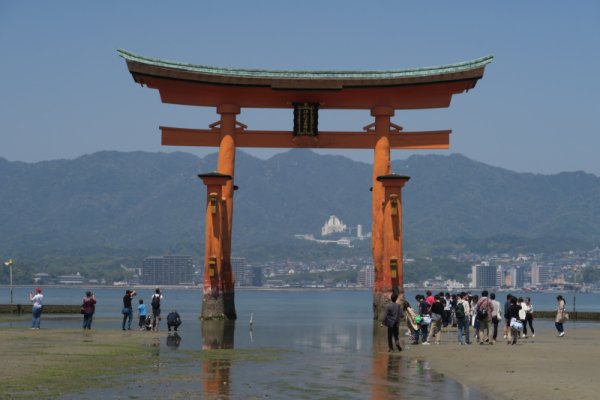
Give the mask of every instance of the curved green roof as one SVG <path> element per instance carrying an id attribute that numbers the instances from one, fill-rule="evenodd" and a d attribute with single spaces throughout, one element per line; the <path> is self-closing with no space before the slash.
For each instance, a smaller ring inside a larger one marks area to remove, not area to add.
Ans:
<path id="1" fill-rule="evenodd" d="M 118 54 L 128 62 L 134 62 L 152 67 L 165 68 L 171 70 L 178 70 L 184 72 L 225 77 L 272 79 L 335 79 L 358 79 L 362 80 L 375 79 L 399 79 L 435 76 L 450 74 L 458 74 L 481 69 L 493 61 L 493 56 L 488 56 L 469 61 L 440 66 L 415 68 L 396 70 L 346 71 L 324 71 L 280 70 L 225 68 L 169 61 L 145 57 L 130 52 L 122 49 L 117 49 Z"/>

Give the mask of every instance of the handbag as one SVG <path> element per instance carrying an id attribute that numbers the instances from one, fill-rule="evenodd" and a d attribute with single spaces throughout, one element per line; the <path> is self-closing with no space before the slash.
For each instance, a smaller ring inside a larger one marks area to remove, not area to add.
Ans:
<path id="1" fill-rule="evenodd" d="M 510 324 L 511 328 L 512 328 L 520 332 L 523 330 L 523 323 L 519 320 L 513 317 L 511 320 Z"/>
<path id="2" fill-rule="evenodd" d="M 83 306 L 80 308 L 80 314 L 85 314 L 85 310 Z"/>
<path id="3" fill-rule="evenodd" d="M 432 320 L 431 316 L 427 314 L 426 314 L 422 316 L 421 325 L 430 325 Z"/>

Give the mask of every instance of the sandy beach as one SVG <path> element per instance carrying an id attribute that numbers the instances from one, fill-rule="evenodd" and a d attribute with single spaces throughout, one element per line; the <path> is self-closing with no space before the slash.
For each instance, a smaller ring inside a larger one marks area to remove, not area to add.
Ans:
<path id="1" fill-rule="evenodd" d="M 480 345 L 476 343 L 460 346 L 456 343 L 455 332 L 444 333 L 442 344 L 407 346 L 405 354 L 415 358 L 429 361 L 431 368 L 466 385 L 470 386 L 495 399 L 552 399 L 561 398 L 584 399 L 597 399 L 600 395 L 600 380 L 599 376 L 600 364 L 600 326 L 571 328 L 571 324 L 566 324 L 566 337 L 558 338 L 555 330 L 541 329 L 536 330 L 536 337 L 520 340 L 515 346 L 509 345 L 502 339 L 493 345 Z"/>

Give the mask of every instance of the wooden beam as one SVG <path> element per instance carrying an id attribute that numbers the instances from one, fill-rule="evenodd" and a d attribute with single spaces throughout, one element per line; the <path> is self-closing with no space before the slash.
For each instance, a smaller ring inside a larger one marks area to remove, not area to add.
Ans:
<path id="1" fill-rule="evenodd" d="M 258 131 L 238 129 L 236 133 L 236 147 L 245 148 L 325 148 L 348 149 L 373 149 L 375 144 L 375 132 L 355 132 L 321 131 L 317 137 L 301 136 L 294 136 L 291 131 Z M 389 137 L 391 149 L 448 149 L 450 130 L 441 130 L 439 131 L 407 132 L 392 132 Z M 162 145 L 183 146 L 218 147 L 220 142 L 220 129 L 194 129 L 167 127 L 161 126 L 162 136 Z"/>

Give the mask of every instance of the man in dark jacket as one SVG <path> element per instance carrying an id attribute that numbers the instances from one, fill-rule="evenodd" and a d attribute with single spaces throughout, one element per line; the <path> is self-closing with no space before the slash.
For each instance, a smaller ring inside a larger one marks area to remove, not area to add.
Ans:
<path id="1" fill-rule="evenodd" d="M 167 325 L 169 333 L 171 331 L 171 327 L 173 327 L 175 332 L 176 332 L 178 328 L 181 324 L 181 320 L 180 316 L 176 310 L 173 310 L 168 314 L 167 319 Z"/>
<path id="2" fill-rule="evenodd" d="M 393 343 L 395 343 L 397 349 L 400 351 L 402 350 L 399 340 L 399 324 L 400 320 L 403 316 L 404 311 L 402 307 L 397 303 L 396 303 L 398 296 L 396 293 L 392 293 L 390 299 L 391 301 L 386 305 L 385 316 L 381 324 L 387 326 L 388 348 L 388 352 L 393 352 Z M 394 342 L 391 341 L 393 336 Z"/>

